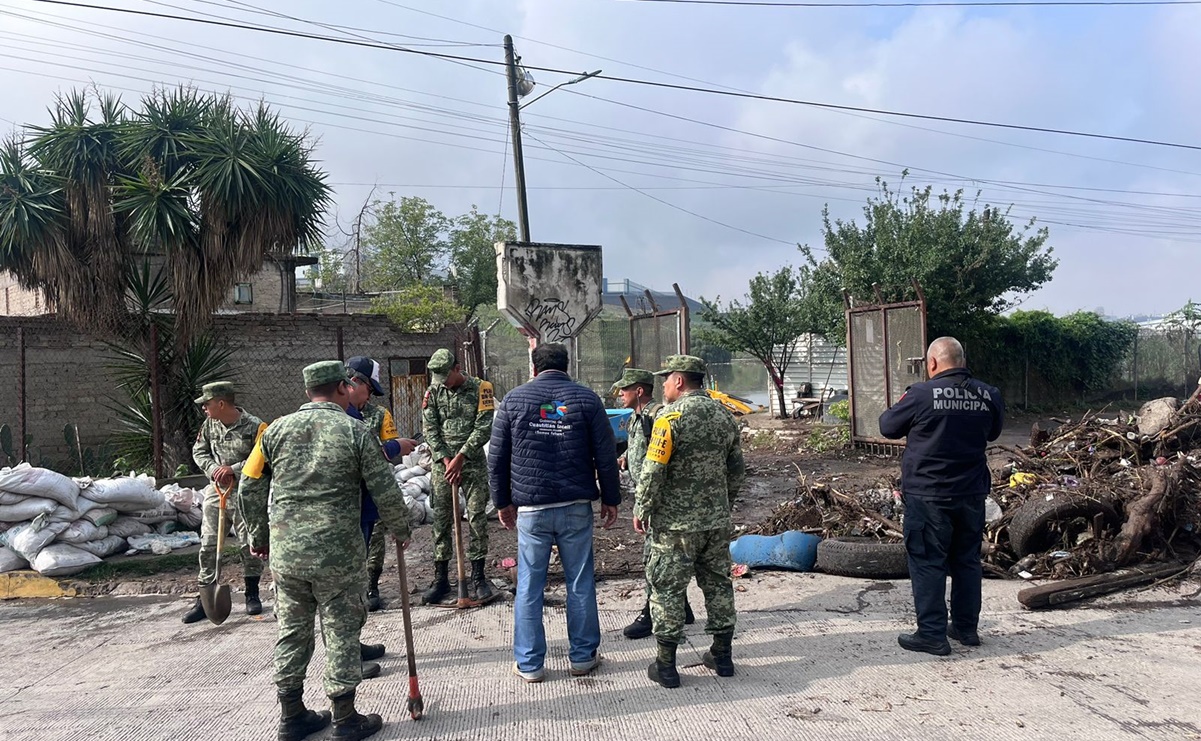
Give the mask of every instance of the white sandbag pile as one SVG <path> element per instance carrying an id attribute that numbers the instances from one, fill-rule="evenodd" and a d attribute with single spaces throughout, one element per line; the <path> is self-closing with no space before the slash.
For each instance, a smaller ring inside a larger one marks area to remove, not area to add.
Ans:
<path id="1" fill-rule="evenodd" d="M 147 538 L 132 548 L 160 553 L 198 543 L 198 535 L 179 537 L 173 532 L 180 527 L 199 529 L 203 494 L 174 484 L 158 491 L 154 477 L 137 475 L 100 479 L 72 479 L 50 470 L 24 464 L 0 470 L 0 573 L 31 567 L 48 576 L 74 575 L 109 556 L 129 550 L 128 538 Z"/>
<path id="2" fill-rule="evenodd" d="M 394 476 L 401 490 L 411 515 L 411 523 L 413 527 L 431 523 L 433 518 L 433 512 L 428 500 L 432 491 L 431 472 L 434 467 L 429 445 L 422 443 L 410 455 L 404 456 L 401 463 L 394 467 Z M 486 508 L 486 515 L 494 520 L 497 516 L 495 508 L 489 498 Z M 459 508 L 466 520 L 466 497 L 460 493 L 459 500 Z M 484 445 L 484 452 L 487 457 L 488 446 Z"/>

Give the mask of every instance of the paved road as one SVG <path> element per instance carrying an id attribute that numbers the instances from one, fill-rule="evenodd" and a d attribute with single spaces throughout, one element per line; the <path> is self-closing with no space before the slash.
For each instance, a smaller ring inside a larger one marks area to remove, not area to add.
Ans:
<path id="1" fill-rule="evenodd" d="M 607 583 L 602 591 L 605 665 L 592 677 L 574 680 L 567 675 L 562 609 L 550 608 L 550 679 L 542 685 L 524 685 L 510 675 L 511 612 L 507 604 L 464 613 L 427 608 L 416 609 L 417 647 L 427 718 L 416 723 L 404 716 L 406 683 L 400 613 L 390 610 L 371 616 L 364 636 L 397 650 L 384 660 L 385 674 L 360 688 L 361 708 L 382 713 L 388 723 L 377 738 L 500 739 L 809 739 L 1201 739 L 1201 611 L 1193 582 L 1070 611 L 1030 614 L 1017 607 L 1014 583 L 986 582 L 986 646 L 939 659 L 908 654 L 896 647 L 895 636 L 912 619 L 907 582 L 872 583 L 819 575 L 769 573 L 739 582 L 738 677 L 720 680 L 699 665 L 707 641 L 697 624 L 680 654 L 684 687 L 671 692 L 650 684 L 645 675 L 653 645 L 622 639 L 620 631 L 638 605 L 637 584 Z M 274 739 L 276 711 L 269 664 L 275 624 L 235 614 L 225 626 L 184 626 L 178 622 L 185 600 L 150 597 L 11 602 L 0 605 L 0 739 L 76 740 Z M 318 668 L 312 667 L 306 701 L 322 707 Z"/>

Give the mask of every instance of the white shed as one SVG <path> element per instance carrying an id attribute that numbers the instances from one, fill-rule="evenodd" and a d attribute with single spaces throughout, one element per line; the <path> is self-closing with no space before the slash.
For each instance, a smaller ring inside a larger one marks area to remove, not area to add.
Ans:
<path id="1" fill-rule="evenodd" d="M 829 342 L 821 335 L 807 334 L 797 340 L 791 363 L 784 376 L 784 391 L 786 403 L 798 396 L 798 389 L 804 384 L 809 383 L 814 397 L 825 391 L 825 397 L 839 391 L 845 391 L 849 389 L 846 349 Z M 778 396 L 769 381 L 769 402 L 772 415 L 776 417 L 779 413 Z"/>

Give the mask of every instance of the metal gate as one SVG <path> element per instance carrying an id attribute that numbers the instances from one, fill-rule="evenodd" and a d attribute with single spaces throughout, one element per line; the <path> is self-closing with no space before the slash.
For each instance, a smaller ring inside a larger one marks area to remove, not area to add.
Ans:
<path id="1" fill-rule="evenodd" d="M 389 358 L 389 367 L 392 414 L 399 433 L 402 437 L 412 437 L 422 430 L 422 402 L 428 383 L 427 368 L 428 358 Z"/>
<path id="2" fill-rule="evenodd" d="M 629 319 L 630 349 L 627 366 L 657 371 L 668 356 L 678 354 L 688 354 L 690 350 L 690 314 L 687 302 L 678 284 L 672 285 L 680 306 L 667 310 L 661 310 L 650 290 L 645 291 L 645 298 L 652 311 L 635 315 L 623 294 L 621 300 Z"/>
<path id="3" fill-rule="evenodd" d="M 913 286 L 918 298 L 915 302 L 883 303 L 877 287 L 875 304 L 855 306 L 849 294 L 845 296 L 850 380 L 851 429 L 852 441 L 857 446 L 886 446 L 892 449 L 904 445 L 903 441 L 889 440 L 882 437 L 879 427 L 879 416 L 900 399 L 908 386 L 925 378 L 926 318 L 926 304 L 920 286 L 915 282 Z"/>

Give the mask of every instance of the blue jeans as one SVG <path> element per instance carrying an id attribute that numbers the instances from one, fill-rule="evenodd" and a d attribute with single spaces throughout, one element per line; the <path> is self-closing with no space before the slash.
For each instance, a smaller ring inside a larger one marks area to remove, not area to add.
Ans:
<path id="1" fill-rule="evenodd" d="M 570 661 L 574 664 L 588 663 L 596 654 L 601 637 L 596 596 L 593 551 L 593 511 L 590 502 L 549 509 L 518 513 L 518 579 L 514 609 L 514 656 L 519 670 L 533 673 L 543 668 L 547 648 L 543 620 L 544 593 L 552 545 L 557 545 L 565 577 L 567 593 L 566 606 Z"/>

